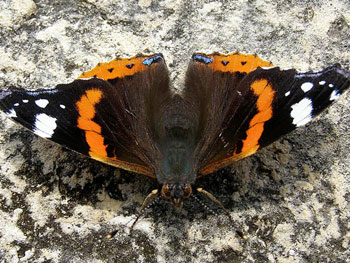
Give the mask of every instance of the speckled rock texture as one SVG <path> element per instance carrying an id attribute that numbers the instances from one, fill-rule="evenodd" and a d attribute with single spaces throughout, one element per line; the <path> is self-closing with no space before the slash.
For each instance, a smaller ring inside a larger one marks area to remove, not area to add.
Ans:
<path id="1" fill-rule="evenodd" d="M 328 110 L 307 126 L 299 129 L 253 156 L 198 181 L 198 185 L 211 192 L 221 200 L 234 219 L 237 227 L 249 237 L 245 240 L 239 238 L 224 212 L 205 198 L 200 198 L 211 210 L 192 199 L 185 202 L 183 209 L 177 211 L 166 202 L 161 202 L 148 209 L 131 235 L 129 229 L 144 198 L 157 184 L 150 179 L 113 168 L 89 159 L 36 136 L 7 119 L 4 114 L 0 113 L 0 262 L 202 262 L 350 262 L 350 160 L 349 151 L 350 94 L 346 93 Z M 118 56 L 127 57 L 140 53 L 164 53 L 174 88 L 181 91 L 187 66 L 192 52 L 234 52 L 255 53 L 283 68 L 295 68 L 301 71 L 317 70 L 336 63 L 350 67 L 350 2 L 346 0 L 295 1 L 244 0 L 232 1 L 124 0 L 81 0 L 63 1 L 1 0 L 0 5 L 0 88 L 16 86 L 32 89 L 53 87 L 59 83 L 67 83 L 98 63 L 108 61 Z M 119 230 L 113 239 L 105 240 L 105 235 L 114 230 Z"/>

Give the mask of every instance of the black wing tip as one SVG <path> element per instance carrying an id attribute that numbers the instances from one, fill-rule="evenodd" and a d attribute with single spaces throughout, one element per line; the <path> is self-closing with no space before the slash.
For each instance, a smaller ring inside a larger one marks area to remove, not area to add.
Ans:
<path id="1" fill-rule="evenodd" d="M 349 69 L 343 67 L 338 63 L 334 64 L 334 65 L 327 68 L 320 72 L 320 73 L 324 73 L 335 74 L 338 78 L 343 79 L 344 85 L 345 85 L 343 88 L 344 90 L 349 88 L 350 86 L 350 73 Z"/>
<path id="2" fill-rule="evenodd" d="M 337 73 L 341 75 L 350 80 L 350 73 L 349 69 L 341 67 L 341 65 L 340 64 L 336 64 L 333 66 Z"/>
<path id="3" fill-rule="evenodd" d="M 12 93 L 13 92 L 9 89 L 5 89 L 7 90 L 0 90 L 0 100 L 2 100 L 6 97 Z"/>
<path id="4" fill-rule="evenodd" d="M 343 67 L 338 63 L 337 63 L 333 65 L 325 68 L 321 70 L 317 70 L 317 71 L 312 70 L 305 72 L 297 72 L 297 75 L 300 77 L 321 75 L 327 74 L 325 75 L 332 74 L 338 74 L 344 77 L 345 78 L 350 80 L 350 71 L 347 69 Z"/>

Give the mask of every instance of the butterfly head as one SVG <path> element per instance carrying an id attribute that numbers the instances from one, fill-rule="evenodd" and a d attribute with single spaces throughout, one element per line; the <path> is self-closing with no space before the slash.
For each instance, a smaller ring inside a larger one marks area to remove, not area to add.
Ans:
<path id="1" fill-rule="evenodd" d="M 170 199 L 173 205 L 178 208 L 182 206 L 182 204 L 183 200 L 187 198 L 191 195 L 192 191 L 192 188 L 190 184 L 184 184 L 175 183 L 171 184 L 164 184 L 162 187 L 161 192 L 161 196 L 165 198 Z"/>

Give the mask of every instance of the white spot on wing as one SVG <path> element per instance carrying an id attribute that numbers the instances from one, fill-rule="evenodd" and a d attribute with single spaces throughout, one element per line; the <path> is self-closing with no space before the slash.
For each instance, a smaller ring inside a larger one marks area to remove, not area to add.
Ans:
<path id="1" fill-rule="evenodd" d="M 24 103 L 28 103 L 30 101 L 26 99 L 23 99 L 22 102 Z"/>
<path id="2" fill-rule="evenodd" d="M 50 102 L 46 99 L 39 99 L 35 101 L 35 104 L 41 108 L 45 108 L 48 104 Z"/>
<path id="3" fill-rule="evenodd" d="M 66 107 L 66 106 L 62 104 L 58 105 L 61 107 L 59 108 L 65 109 Z"/>
<path id="4" fill-rule="evenodd" d="M 313 108 L 312 104 L 312 100 L 308 98 L 304 98 L 299 102 L 291 106 L 292 109 L 291 114 L 290 114 L 293 119 L 293 124 L 294 124 L 298 127 L 304 125 L 310 121 L 311 121 L 312 117 L 312 112 Z"/>
<path id="5" fill-rule="evenodd" d="M 14 106 L 19 106 L 19 103 L 15 103 Z"/>
<path id="6" fill-rule="evenodd" d="M 14 109 L 10 109 L 9 111 L 5 113 L 8 117 L 15 118 L 17 117 L 16 113 Z"/>
<path id="7" fill-rule="evenodd" d="M 328 86 L 331 88 L 335 87 L 334 86 L 334 84 L 329 84 Z"/>
<path id="8" fill-rule="evenodd" d="M 322 85 L 326 84 L 326 81 L 323 80 L 319 82 L 319 85 Z"/>
<path id="9" fill-rule="evenodd" d="M 285 93 L 285 95 L 286 97 L 290 95 L 291 92 L 289 91 Z"/>
<path id="10" fill-rule="evenodd" d="M 35 124 L 34 122 L 35 129 L 32 131 L 36 134 L 41 137 L 46 138 L 51 138 L 54 132 L 57 127 L 56 120 L 57 122 L 57 119 L 47 115 L 47 114 L 42 113 L 36 115 Z"/>
<path id="11" fill-rule="evenodd" d="M 333 90 L 330 97 L 330 101 L 333 101 L 339 98 L 340 96 L 341 95 L 337 89 L 336 89 L 334 90 Z"/>
<path id="12" fill-rule="evenodd" d="M 306 82 L 301 85 L 301 89 L 306 93 L 307 92 L 313 88 L 313 83 L 309 82 Z"/>

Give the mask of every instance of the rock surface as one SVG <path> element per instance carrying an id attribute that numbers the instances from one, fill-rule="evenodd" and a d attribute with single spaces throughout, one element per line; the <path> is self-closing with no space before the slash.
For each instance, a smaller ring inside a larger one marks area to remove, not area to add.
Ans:
<path id="1" fill-rule="evenodd" d="M 214 210 L 214 214 L 192 199 L 185 203 L 182 210 L 176 211 L 165 202 L 152 206 L 138 224 L 131 236 L 128 230 L 143 199 L 156 185 L 152 180 L 103 165 L 39 138 L 0 115 L 0 262 L 259 262 L 346 262 L 350 257 L 350 137 L 349 131 L 350 113 L 350 96 L 348 92 L 328 110 L 306 127 L 301 128 L 251 157 L 237 163 L 233 166 L 201 179 L 198 183 L 223 201 L 239 228 L 248 236 L 247 240 L 240 239 L 222 211 L 203 198 L 203 202 Z M 295 68 L 301 71 L 319 69 L 338 62 L 350 66 L 350 4 L 349 0 L 325 1 L 261 1 L 202 1 L 156 0 L 114 1 L 110 0 L 36 1 L 3 0 L 0 4 L 0 87 L 18 86 L 30 89 L 54 87 L 57 83 L 67 83 L 100 62 L 111 60 L 117 56 L 128 57 L 140 53 L 164 53 L 175 89 L 181 90 L 188 61 L 193 52 L 236 52 L 255 53 L 283 68 Z M 109 240 L 104 239 L 105 234 L 118 229 L 116 236 Z"/>

